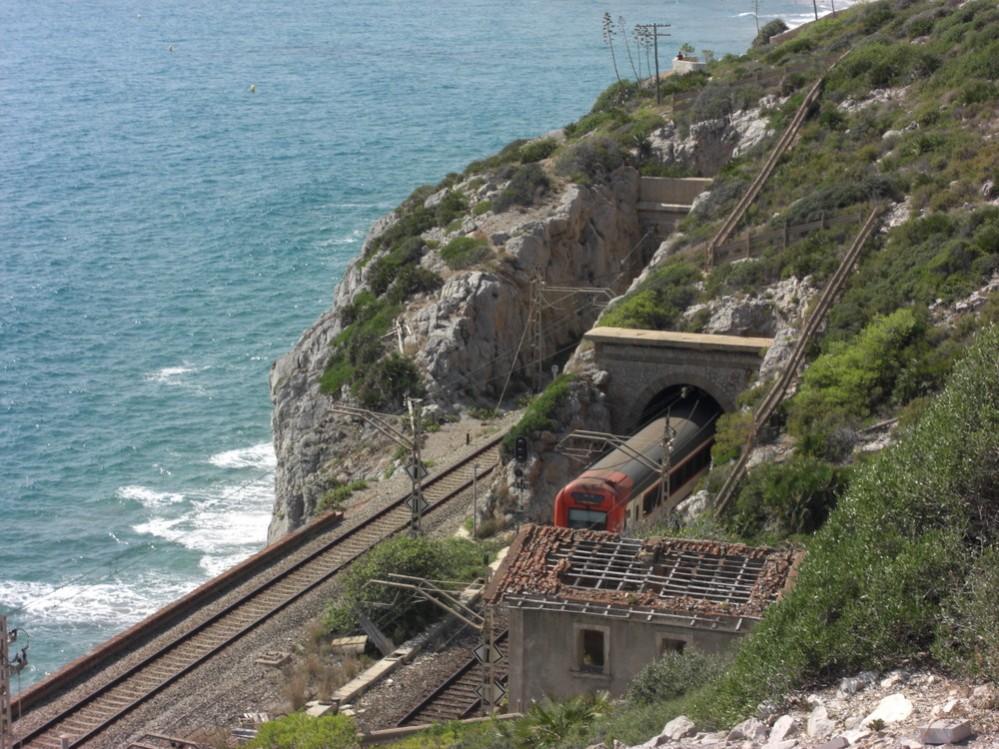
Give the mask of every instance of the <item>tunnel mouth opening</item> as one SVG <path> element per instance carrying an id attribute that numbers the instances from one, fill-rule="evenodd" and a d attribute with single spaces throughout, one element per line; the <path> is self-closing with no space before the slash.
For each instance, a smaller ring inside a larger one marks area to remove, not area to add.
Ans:
<path id="1" fill-rule="evenodd" d="M 679 409 L 689 407 L 709 411 L 720 415 L 726 411 L 721 404 L 711 395 L 695 385 L 677 384 L 665 388 L 655 395 L 646 405 L 643 409 L 636 429 L 644 426 L 653 420 L 665 415 L 674 408 Z"/>

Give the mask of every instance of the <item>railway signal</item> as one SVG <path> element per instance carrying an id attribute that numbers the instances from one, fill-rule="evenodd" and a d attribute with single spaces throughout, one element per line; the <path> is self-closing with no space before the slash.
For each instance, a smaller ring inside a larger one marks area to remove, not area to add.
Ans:
<path id="1" fill-rule="evenodd" d="M 516 439 L 515 446 L 515 460 L 519 463 L 523 463 L 527 461 L 528 457 L 528 442 L 526 437 L 521 436 Z"/>
<path id="2" fill-rule="evenodd" d="M 486 643 L 482 643 L 473 650 L 473 654 L 478 661 L 483 664 L 493 664 L 502 662 L 504 657 L 501 651 L 493 645 Z"/>

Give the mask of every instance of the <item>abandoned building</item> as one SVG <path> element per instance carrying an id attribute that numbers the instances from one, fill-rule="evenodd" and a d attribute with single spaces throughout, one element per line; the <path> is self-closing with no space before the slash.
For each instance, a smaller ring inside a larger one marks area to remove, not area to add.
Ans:
<path id="1" fill-rule="evenodd" d="M 524 525 L 486 590 L 486 601 L 509 626 L 509 710 L 520 711 L 544 697 L 560 698 L 603 690 L 619 696 L 642 667 L 667 651 L 694 647 L 706 652 L 721 652 L 753 627 L 769 604 L 778 599 L 790 584 L 802 552 L 682 539 L 629 539 L 605 532 L 534 525 Z"/>

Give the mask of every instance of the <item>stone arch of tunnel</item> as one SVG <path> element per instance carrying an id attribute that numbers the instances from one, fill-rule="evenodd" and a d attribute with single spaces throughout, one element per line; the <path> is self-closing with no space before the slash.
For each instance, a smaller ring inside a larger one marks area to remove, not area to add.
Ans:
<path id="1" fill-rule="evenodd" d="M 682 402 L 696 404 L 697 408 L 720 414 L 726 411 L 716 396 L 702 388 L 688 383 L 680 383 L 667 386 L 656 393 L 646 402 L 635 425 L 635 429 L 662 415 L 672 406 L 676 406 Z"/>
<path id="2" fill-rule="evenodd" d="M 700 377 L 688 372 L 684 376 L 660 378 L 649 383 L 633 398 L 631 407 L 622 423 L 627 426 L 627 433 L 632 433 L 648 421 L 658 416 L 672 402 L 681 396 L 681 391 L 687 387 L 690 397 L 702 397 L 707 405 L 721 412 L 729 412 L 735 410 L 735 402 L 708 377 Z"/>

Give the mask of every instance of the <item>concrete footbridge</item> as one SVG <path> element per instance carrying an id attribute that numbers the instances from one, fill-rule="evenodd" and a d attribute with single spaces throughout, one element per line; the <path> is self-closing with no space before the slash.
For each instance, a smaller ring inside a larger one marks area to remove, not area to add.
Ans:
<path id="1" fill-rule="evenodd" d="M 723 411 L 733 411 L 736 406 L 736 398 L 754 377 L 773 339 L 765 338 L 602 327 L 595 327 L 585 334 L 584 339 L 594 344 L 596 366 L 609 374 L 607 389 L 612 415 L 612 428 L 619 433 L 627 433 L 655 414 L 683 387 L 694 387 L 715 400 Z"/>

